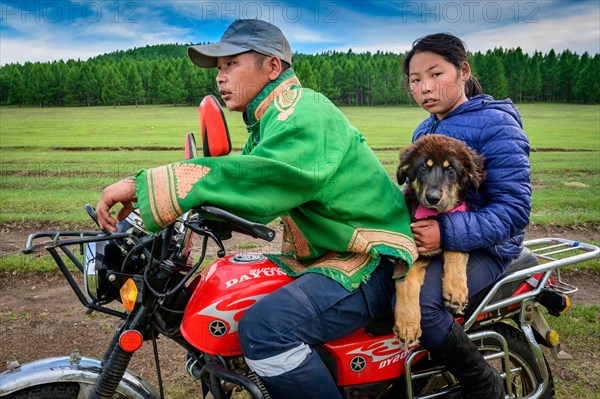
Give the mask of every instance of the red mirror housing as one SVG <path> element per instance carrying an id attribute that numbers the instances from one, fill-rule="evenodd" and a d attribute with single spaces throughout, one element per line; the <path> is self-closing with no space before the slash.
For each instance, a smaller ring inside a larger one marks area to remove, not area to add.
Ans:
<path id="1" fill-rule="evenodd" d="M 202 136 L 202 144 L 204 157 L 209 157 L 222 156 L 230 153 L 232 148 L 229 132 L 222 108 L 215 96 L 208 95 L 204 97 L 199 106 L 200 128 Z"/>
<path id="2" fill-rule="evenodd" d="M 197 148 L 194 135 L 192 132 L 188 132 L 186 135 L 184 160 L 185 159 L 186 160 L 194 159 L 198 157 Z"/>

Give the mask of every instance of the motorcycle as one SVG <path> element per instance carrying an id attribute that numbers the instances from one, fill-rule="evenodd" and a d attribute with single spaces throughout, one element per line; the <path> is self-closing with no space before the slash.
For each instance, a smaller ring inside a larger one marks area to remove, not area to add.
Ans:
<path id="1" fill-rule="evenodd" d="M 227 399 L 240 397 L 242 390 L 253 399 L 271 398 L 260 379 L 247 365 L 241 351 L 237 330 L 238 322 L 246 310 L 263 297 L 293 280 L 261 253 L 226 254 L 224 243 L 235 232 L 268 241 L 274 240 L 276 232 L 267 226 L 251 222 L 211 205 L 204 205 L 190 211 L 157 234 L 148 234 L 138 213 L 132 213 L 119 226 L 119 232 L 99 231 L 44 231 L 29 235 L 23 251 L 26 255 L 44 249 L 49 252 L 82 304 L 89 310 L 104 313 L 122 319 L 102 359 L 84 357 L 75 350 L 70 356 L 42 359 L 25 364 L 13 361 L 0 376 L 0 396 L 7 398 L 164 398 L 156 339 L 161 335 L 178 343 L 187 353 L 185 366 L 189 375 L 201 385 L 204 398 Z M 526 247 L 500 280 L 473 298 L 464 316 L 458 319 L 487 360 L 501 371 L 508 398 L 554 398 L 553 377 L 540 346 L 549 347 L 554 358 L 565 358 L 557 332 L 549 327 L 544 313 L 557 317 L 570 307 L 569 296 L 578 289 L 561 280 L 559 268 L 597 258 L 600 252 L 597 246 L 560 238 L 543 238 L 525 242 Z M 451 398 L 460 396 L 460 387 L 455 378 L 418 345 L 403 349 L 392 331 L 393 316 L 390 308 L 390 315 L 340 339 L 315 347 L 345 398 Z M 217 99 L 206 97 L 199 106 L 204 156 L 224 156 L 232 149 L 227 128 Z M 157 371 L 158 391 L 128 368 L 131 358 L 146 340 L 152 343 Z M 197 156 L 194 135 L 189 132 L 186 139 L 186 160 Z M 217 245 L 217 259 L 204 267 L 209 240 Z M 68 263 L 72 263 L 84 276 L 83 287 L 78 284 Z M 115 301 L 121 302 L 123 311 L 106 306 Z M 94 209 L 86 204 L 87 213 L 97 223 Z M 199 240 L 199 247 L 192 251 L 192 240 Z"/>

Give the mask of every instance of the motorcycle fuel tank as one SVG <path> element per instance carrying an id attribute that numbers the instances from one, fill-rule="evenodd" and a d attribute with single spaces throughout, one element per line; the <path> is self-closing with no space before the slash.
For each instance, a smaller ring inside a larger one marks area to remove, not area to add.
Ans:
<path id="1" fill-rule="evenodd" d="M 185 339 L 196 348 L 206 353 L 224 356 L 241 355 L 241 350 L 238 335 L 238 323 L 245 311 L 262 298 L 278 288 L 291 282 L 292 278 L 276 265 L 261 254 L 239 254 L 227 256 L 214 262 L 205 269 L 190 286 L 194 291 L 186 308 L 180 329 Z"/>

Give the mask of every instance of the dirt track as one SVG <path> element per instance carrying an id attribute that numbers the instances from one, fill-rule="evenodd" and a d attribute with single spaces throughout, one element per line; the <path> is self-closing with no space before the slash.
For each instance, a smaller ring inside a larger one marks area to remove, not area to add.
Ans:
<path id="1" fill-rule="evenodd" d="M 68 355 L 72 349 L 77 348 L 86 356 L 100 357 L 112 336 L 116 323 L 115 318 L 96 313 L 85 315 L 85 308 L 81 305 L 63 277 L 60 273 L 28 273 L 2 272 L 0 279 L 0 372 L 5 369 L 5 361 L 11 356 L 16 356 L 21 363 L 39 358 L 64 355 Z M 181 385 L 181 381 L 188 378 L 184 370 L 185 350 L 164 338 L 160 338 L 159 344 L 164 380 L 168 394 L 174 386 Z M 579 287 L 580 291 L 572 296 L 572 303 L 600 304 L 600 273 L 592 272 L 570 271 L 563 274 L 566 280 Z M 145 343 L 143 347 L 134 357 L 130 367 L 156 386 L 156 376 L 150 343 Z M 1 254 L 13 253 L 20 249 L 24 242 L 25 232 L 11 235 L 11 240 L 5 232 L 0 234 Z M 559 235 L 578 240 L 598 240 L 596 231 L 591 238 L 589 232 L 563 232 Z M 238 237 L 229 243 L 229 249 L 238 249 L 240 243 L 250 241 L 243 237 Z M 529 239 L 549 235 L 547 231 L 531 232 Z"/>

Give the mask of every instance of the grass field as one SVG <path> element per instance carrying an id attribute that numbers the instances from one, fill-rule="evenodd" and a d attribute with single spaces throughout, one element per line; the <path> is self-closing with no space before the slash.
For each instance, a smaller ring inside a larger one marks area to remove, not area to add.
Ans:
<path id="1" fill-rule="evenodd" d="M 178 160 L 182 157 L 183 139 L 187 131 L 198 131 L 198 116 L 196 107 L 142 106 L 141 107 L 43 108 L 0 107 L 0 224 L 29 221 L 44 223 L 76 224 L 86 220 L 80 207 L 87 202 L 95 204 L 103 187 L 138 170 Z M 600 110 L 598 106 L 557 104 L 524 104 L 519 106 L 532 147 L 532 182 L 534 186 L 532 224 L 591 228 L 600 224 L 600 173 Z M 363 133 L 390 174 L 394 174 L 398 158 L 398 148 L 409 144 L 413 129 L 428 115 L 418 107 L 346 107 L 341 109 Z M 234 147 L 240 148 L 246 140 L 247 134 L 239 114 L 225 111 Z"/>
<path id="2" fill-rule="evenodd" d="M 156 166 L 182 158 L 184 133 L 198 130 L 198 115 L 195 107 L 143 106 L 142 107 L 46 108 L 26 108 L 0 107 L 0 230 L 6 231 L 50 224 L 62 228 L 91 227 L 91 222 L 83 210 L 84 203 L 96 204 L 103 187 L 140 169 Z M 591 231 L 597 238 L 600 227 L 600 107 L 588 105 L 544 104 L 521 104 L 519 108 L 534 151 L 531 155 L 533 196 L 532 223 L 544 227 Z M 390 174 L 394 174 L 398 158 L 398 148 L 409 144 L 413 129 L 428 115 L 418 107 L 375 107 L 371 108 L 341 108 L 347 117 L 361 130 Z M 579 306 L 566 317 L 549 320 L 573 346 L 576 359 L 598 352 L 598 306 Z M 556 378 L 558 397 L 599 398 L 598 384 L 588 381 L 598 375 L 598 368 L 589 370 L 575 362 L 570 362 L 564 379 Z M 0 271 L 20 270 L 54 271 L 56 267 L 48 256 L 35 259 L 18 255 L 0 256 Z M 240 116 L 225 111 L 234 147 L 241 147 L 248 137 Z M 170 390 L 170 397 L 186 397 L 191 388 L 184 382 Z M 598 271 L 598 263 L 590 266 Z"/>

